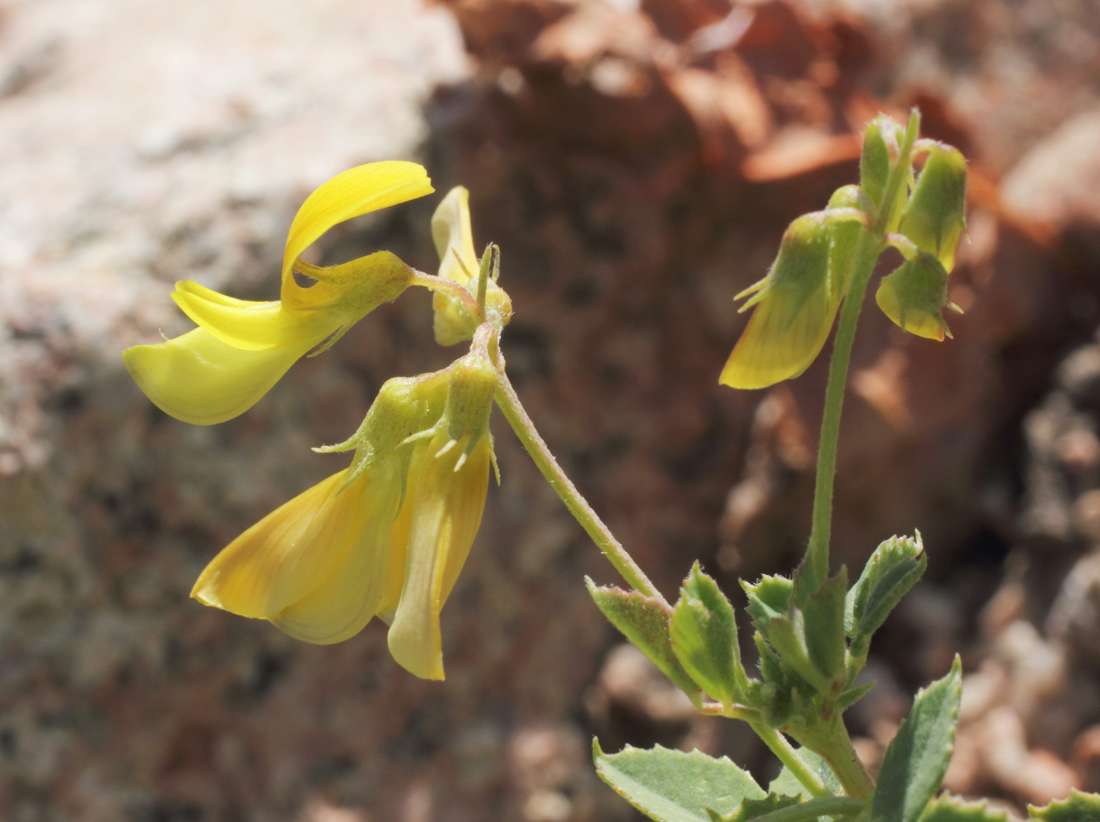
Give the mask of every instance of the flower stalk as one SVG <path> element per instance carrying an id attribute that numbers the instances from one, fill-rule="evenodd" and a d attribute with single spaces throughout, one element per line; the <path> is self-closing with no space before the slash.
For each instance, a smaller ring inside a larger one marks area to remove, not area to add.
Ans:
<path id="1" fill-rule="evenodd" d="M 497 363 L 498 384 L 496 395 L 497 404 L 544 477 L 597 546 L 629 585 L 642 594 L 670 607 L 667 601 L 609 529 L 561 468 L 529 417 L 506 374 L 502 356 Z"/>

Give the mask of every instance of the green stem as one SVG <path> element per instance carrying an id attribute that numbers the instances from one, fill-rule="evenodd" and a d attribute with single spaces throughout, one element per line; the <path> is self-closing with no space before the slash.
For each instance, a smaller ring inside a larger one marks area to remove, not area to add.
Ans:
<path id="1" fill-rule="evenodd" d="M 825 760 L 838 779 L 848 796 L 863 799 L 868 798 L 874 790 L 875 784 L 853 748 L 846 728 L 842 720 L 838 718 L 831 738 L 828 743 L 817 751 Z"/>
<path id="2" fill-rule="evenodd" d="M 829 566 L 829 550 L 834 483 L 841 414 L 850 359 L 857 324 L 866 290 L 876 262 L 883 248 L 883 244 L 866 231 L 862 231 L 848 291 L 842 306 L 830 365 L 820 437 L 811 530 L 808 553 L 809 591 L 817 590 L 827 577 Z"/>
<path id="3" fill-rule="evenodd" d="M 657 600 L 666 607 L 671 607 L 658 590 L 617 540 L 560 467 L 527 414 L 505 372 L 502 357 L 497 363 L 498 383 L 496 401 L 517 435 L 545 478 L 604 555 L 632 588 L 646 596 Z"/>
<path id="4" fill-rule="evenodd" d="M 866 290 L 878 258 L 885 247 L 884 233 L 890 222 L 900 188 L 909 173 L 913 145 L 919 130 L 919 114 L 913 109 L 899 155 L 890 172 L 883 196 L 870 231 L 862 230 L 847 293 L 843 303 L 831 359 L 820 438 L 811 531 L 805 569 L 808 576 L 806 590 L 816 591 L 828 576 L 833 493 L 840 422 L 852 346 Z"/>
<path id="5" fill-rule="evenodd" d="M 755 722 L 749 721 L 749 725 L 771 751 L 790 771 L 813 797 L 827 797 L 832 795 L 821 779 L 804 761 L 798 753 L 778 731 L 762 722 Z"/>
<path id="6" fill-rule="evenodd" d="M 757 818 L 756 822 L 802 822 L 802 820 L 816 820 L 822 817 L 845 817 L 857 814 L 864 808 L 864 802 L 850 797 L 831 797 L 800 804 L 774 811 Z"/>

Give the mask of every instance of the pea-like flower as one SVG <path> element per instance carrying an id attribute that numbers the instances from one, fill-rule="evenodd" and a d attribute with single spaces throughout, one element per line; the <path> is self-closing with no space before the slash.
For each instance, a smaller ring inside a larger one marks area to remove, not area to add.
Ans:
<path id="1" fill-rule="evenodd" d="M 415 272 L 392 254 L 384 251 L 340 265 L 325 268 L 304 264 L 298 256 L 332 226 L 357 216 L 432 193 L 425 169 L 414 163 L 393 161 L 362 165 L 333 177 L 309 196 L 292 221 L 284 252 L 280 301 L 258 302 L 234 299 L 189 281 L 178 282 L 172 298 L 199 327 L 164 343 L 134 346 L 123 352 L 124 363 L 143 392 L 160 408 L 177 419 L 196 424 L 215 424 L 238 416 L 258 401 L 300 357 L 328 340 L 322 351 L 376 306 L 396 298 L 417 278 Z M 316 281 L 310 288 L 295 281 L 295 270 Z"/>
<path id="2" fill-rule="evenodd" d="M 490 266 L 490 256 L 488 250 L 480 263 L 474 251 L 467 189 L 459 186 L 452 189 L 440 203 L 432 217 L 431 228 L 434 243 L 440 259 L 439 278 L 468 288 L 477 287 L 482 267 Z M 483 277 L 486 284 L 485 305 L 486 317 L 481 317 L 470 310 L 470 304 L 455 297 L 453 293 L 438 288 L 433 294 L 434 332 L 437 343 L 447 346 L 471 339 L 479 324 L 486 319 L 502 328 L 511 319 L 512 307 L 509 296 L 497 283 L 494 269 L 493 276 Z"/>
<path id="3" fill-rule="evenodd" d="M 842 188 L 834 197 L 830 209 L 805 215 L 793 221 L 785 232 L 778 255 L 766 277 L 737 295 L 736 299 L 750 297 L 739 310 L 743 311 L 755 306 L 755 310 L 722 371 L 720 383 L 740 389 L 762 388 L 799 375 L 811 364 L 823 347 L 847 288 L 852 256 L 860 226 L 866 219 L 863 211 L 848 204 L 854 195 Z"/>
<path id="4" fill-rule="evenodd" d="M 488 420 L 498 379 L 484 347 L 492 331 L 487 325 L 472 351 L 439 373 L 390 380 L 384 385 L 358 432 L 344 444 L 320 450 L 356 450 L 352 465 L 291 500 L 239 536 L 206 567 L 191 594 L 204 603 L 247 617 L 266 619 L 292 637 L 317 644 L 336 643 L 357 634 L 375 614 L 391 625 L 387 641 L 394 659 L 413 674 L 426 679 L 444 679 L 439 615 L 470 552 L 484 509 L 492 457 Z"/>

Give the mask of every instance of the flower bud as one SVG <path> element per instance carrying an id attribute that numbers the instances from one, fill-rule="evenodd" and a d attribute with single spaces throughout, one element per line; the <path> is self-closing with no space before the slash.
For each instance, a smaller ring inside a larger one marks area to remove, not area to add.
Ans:
<path id="1" fill-rule="evenodd" d="M 907 332 L 923 337 L 940 341 L 952 335 L 941 314 L 943 306 L 956 308 L 946 297 L 947 272 L 936 257 L 922 252 L 912 259 L 906 261 L 895 271 L 883 279 L 876 293 L 876 301 L 881 310 L 896 324 Z"/>
<path id="2" fill-rule="evenodd" d="M 896 155 L 896 133 L 898 126 L 893 119 L 885 115 L 880 115 L 866 125 L 860 160 L 860 187 L 876 207 L 881 201 L 889 174 L 892 154 L 887 141 L 895 145 L 894 155 Z"/>
<path id="3" fill-rule="evenodd" d="M 920 250 L 937 257 L 945 270 L 949 272 L 954 266 L 956 252 L 960 237 L 965 228 L 966 163 L 962 154 L 951 146 L 931 141 L 924 141 L 917 147 L 928 151 L 929 155 L 902 215 L 898 231 L 913 241 Z"/>
<path id="4" fill-rule="evenodd" d="M 479 262 L 474 251 L 468 202 L 469 194 L 464 187 L 459 186 L 451 190 L 436 209 L 431 222 L 433 240 L 440 258 L 439 277 L 461 285 L 476 294 L 479 278 L 489 277 L 486 290 L 486 317 L 481 318 L 473 315 L 466 304 L 445 291 L 437 291 L 433 294 L 434 330 L 437 343 L 447 346 L 471 339 L 479 324 L 487 319 L 502 327 L 511 319 L 512 308 L 509 296 L 496 282 L 496 272 L 489 272 L 491 254 L 487 252 Z"/>

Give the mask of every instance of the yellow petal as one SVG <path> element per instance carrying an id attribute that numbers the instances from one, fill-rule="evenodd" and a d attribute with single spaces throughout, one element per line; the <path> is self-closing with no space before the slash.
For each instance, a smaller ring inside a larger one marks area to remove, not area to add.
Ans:
<path id="1" fill-rule="evenodd" d="M 338 318 L 316 312 L 294 313 L 284 308 L 280 301 L 266 302 L 231 301 L 224 296 L 187 281 L 177 284 L 177 291 L 170 295 L 189 318 L 223 342 L 238 349 L 253 351 L 262 351 L 276 348 L 295 347 L 310 339 L 312 347 L 336 331 L 341 324 Z"/>
<path id="2" fill-rule="evenodd" d="M 347 520 L 347 537 L 333 536 L 333 544 L 312 546 L 299 544 L 297 550 L 312 551 L 315 555 L 311 561 L 331 569 L 323 582 L 312 592 L 284 608 L 269 619 L 278 628 L 296 639 L 318 644 L 331 644 L 350 638 L 362 630 L 377 610 L 388 578 L 388 567 L 390 563 L 391 527 L 400 495 L 400 478 L 392 474 L 392 468 L 385 466 L 380 469 L 384 475 L 371 477 L 368 487 L 356 488 L 364 482 L 358 481 L 335 498 L 327 516 Z M 344 511 L 345 506 L 351 508 L 350 515 Z"/>
<path id="3" fill-rule="evenodd" d="M 439 276 L 465 286 L 478 275 L 480 264 L 475 255 L 468 202 L 468 190 L 460 186 L 451 190 L 436 209 L 431 222 L 433 240 L 440 259 Z M 463 304 L 444 292 L 435 291 L 432 301 L 434 316 L 433 327 L 437 344 L 448 346 L 470 339 L 478 321 L 471 316 Z"/>
<path id="4" fill-rule="evenodd" d="M 133 346 L 122 353 L 124 363 L 137 384 L 153 403 L 166 413 L 185 422 L 202 425 L 216 424 L 238 416 L 256 403 L 315 342 L 307 339 L 294 346 L 260 351 L 245 351 L 226 344 L 201 327 L 160 344 Z"/>
<path id="5" fill-rule="evenodd" d="M 800 305 L 777 289 L 773 289 L 757 306 L 744 332 L 734 348 L 720 376 L 720 383 L 736 388 L 747 389 L 763 388 L 799 375 L 806 370 L 820 352 L 827 338 L 840 303 L 832 300 L 822 291 Z"/>
<path id="6" fill-rule="evenodd" d="M 390 651 L 396 661 L 416 676 L 427 679 L 444 679 L 439 621 L 440 612 L 468 555 L 481 520 L 488 486 L 491 447 L 487 437 L 482 437 L 469 455 L 464 457 L 464 443 L 458 443 L 447 449 L 448 435 L 443 431 L 434 437 L 428 447 L 411 500 L 406 503 L 413 505 L 402 594 L 388 637 Z"/>
<path id="7" fill-rule="evenodd" d="M 414 162 L 388 161 L 362 165 L 340 173 L 323 184 L 306 199 L 293 220 L 287 239 L 282 268 L 282 285 L 284 292 L 294 286 L 292 267 L 298 256 L 331 227 L 339 223 L 364 214 L 423 196 L 433 191 L 424 168 Z"/>
<path id="8" fill-rule="evenodd" d="M 289 501 L 244 532 L 217 555 L 204 570 L 196 582 L 190 595 L 202 602 L 246 617 L 269 618 L 316 589 L 332 570 L 334 549 L 339 550 L 341 540 L 346 538 L 353 508 L 345 502 L 339 507 L 334 506 L 336 492 L 344 481 L 345 473 L 340 471 Z M 352 493 L 344 495 L 351 499 L 357 495 Z"/>
<path id="9" fill-rule="evenodd" d="M 392 625 L 399 604 L 404 583 L 408 540 L 411 527 L 413 506 L 406 501 L 391 527 L 390 541 L 391 549 L 386 582 L 376 613 L 379 618 L 388 625 Z"/>
<path id="10" fill-rule="evenodd" d="M 431 225 L 433 240 L 441 262 L 438 276 L 464 285 L 478 272 L 479 264 L 474 249 L 468 201 L 469 196 L 467 188 L 459 186 L 451 190 L 440 203 L 433 215 Z"/>

